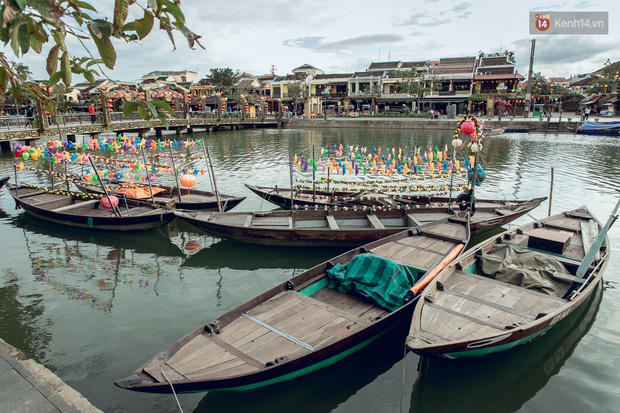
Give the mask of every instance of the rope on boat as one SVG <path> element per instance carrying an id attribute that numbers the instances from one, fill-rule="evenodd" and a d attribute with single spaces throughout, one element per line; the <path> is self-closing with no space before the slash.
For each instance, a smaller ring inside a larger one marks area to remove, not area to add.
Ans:
<path id="1" fill-rule="evenodd" d="M 177 396 L 173 386 L 171 382 L 164 372 L 162 370 L 161 372 L 163 376 L 166 380 L 170 386 L 171 388 L 177 404 L 181 413 L 183 413 L 183 410 L 180 404 Z"/>

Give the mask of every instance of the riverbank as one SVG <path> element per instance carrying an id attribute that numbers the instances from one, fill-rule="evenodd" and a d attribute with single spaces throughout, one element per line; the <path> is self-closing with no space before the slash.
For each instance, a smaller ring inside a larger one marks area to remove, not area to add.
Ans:
<path id="1" fill-rule="evenodd" d="M 454 130 L 458 119 L 448 119 L 444 118 L 438 119 L 415 118 L 375 117 L 352 117 L 348 118 L 336 117 L 329 117 L 325 119 L 314 119 L 292 118 L 286 122 L 285 128 L 361 128 L 394 129 L 433 130 Z M 525 133 L 533 132 L 542 133 L 573 133 L 582 124 L 571 117 L 565 116 L 561 118 L 556 114 L 548 122 L 539 118 L 504 118 L 500 121 L 496 118 L 491 120 L 483 119 L 486 126 L 490 128 L 506 128 L 506 132 Z M 611 118 L 604 121 L 618 120 Z"/>
<path id="2" fill-rule="evenodd" d="M 67 385 L 57 376 L 45 367 L 26 357 L 22 352 L 0 339 L 0 410 L 7 412 L 52 412 L 73 413 L 77 412 L 96 413 L 102 412 L 94 406 L 75 390 Z"/>

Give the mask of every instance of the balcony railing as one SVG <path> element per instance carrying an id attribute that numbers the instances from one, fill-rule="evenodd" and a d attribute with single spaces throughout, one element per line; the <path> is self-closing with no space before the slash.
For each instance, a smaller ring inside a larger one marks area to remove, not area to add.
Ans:
<path id="1" fill-rule="evenodd" d="M 430 92 L 425 92 L 424 97 L 434 97 L 447 96 L 464 97 L 468 97 L 472 94 L 468 91 L 428 91 Z"/>

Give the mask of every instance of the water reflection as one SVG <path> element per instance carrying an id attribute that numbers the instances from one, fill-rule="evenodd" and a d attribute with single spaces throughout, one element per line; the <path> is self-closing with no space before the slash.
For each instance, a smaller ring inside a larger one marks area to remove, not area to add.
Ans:
<path id="1" fill-rule="evenodd" d="M 20 291 L 20 277 L 11 270 L 6 270 L 1 276 L 0 295 L 0 337 L 7 342 L 20 350 L 29 357 L 39 360 L 43 359 L 47 352 L 52 338 L 50 331 L 53 321 L 49 318 L 44 316 L 45 311 L 44 298 L 42 294 L 31 294 L 24 296 Z"/>
<path id="2" fill-rule="evenodd" d="M 62 232 L 63 227 L 34 218 L 25 213 L 13 218 L 13 226 L 22 229 L 27 255 L 35 282 L 47 285 L 57 293 L 84 304 L 95 310 L 108 312 L 112 310 L 117 288 L 121 283 L 131 288 L 151 289 L 158 295 L 158 283 L 163 273 L 162 265 L 172 263 L 180 265 L 183 254 L 169 239 L 164 230 L 156 229 L 147 234 L 112 234 L 68 228 Z M 149 251 L 150 259 L 145 260 L 139 254 Z"/>
<path id="3" fill-rule="evenodd" d="M 602 287 L 599 286 L 590 299 L 570 316 L 566 318 L 543 336 L 532 342 L 501 353 L 479 358 L 450 360 L 429 358 L 421 358 L 418 367 L 418 377 L 413 388 L 411 399 L 410 412 L 478 412 L 482 411 L 505 412 L 513 412 L 519 410 L 523 404 L 532 398 L 558 372 L 572 353 L 581 338 L 587 333 L 595 318 L 602 297 Z"/>

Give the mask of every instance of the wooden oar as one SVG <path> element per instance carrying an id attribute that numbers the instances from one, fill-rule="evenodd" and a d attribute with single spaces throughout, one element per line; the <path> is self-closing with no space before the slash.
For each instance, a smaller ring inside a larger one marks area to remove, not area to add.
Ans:
<path id="1" fill-rule="evenodd" d="M 608 231 L 618 218 L 617 212 L 620 206 L 620 201 L 619 199 L 605 226 L 603 227 L 579 266 L 576 273 L 576 277 L 583 278 L 594 259 L 599 251 L 602 244 L 607 235 Z"/>

